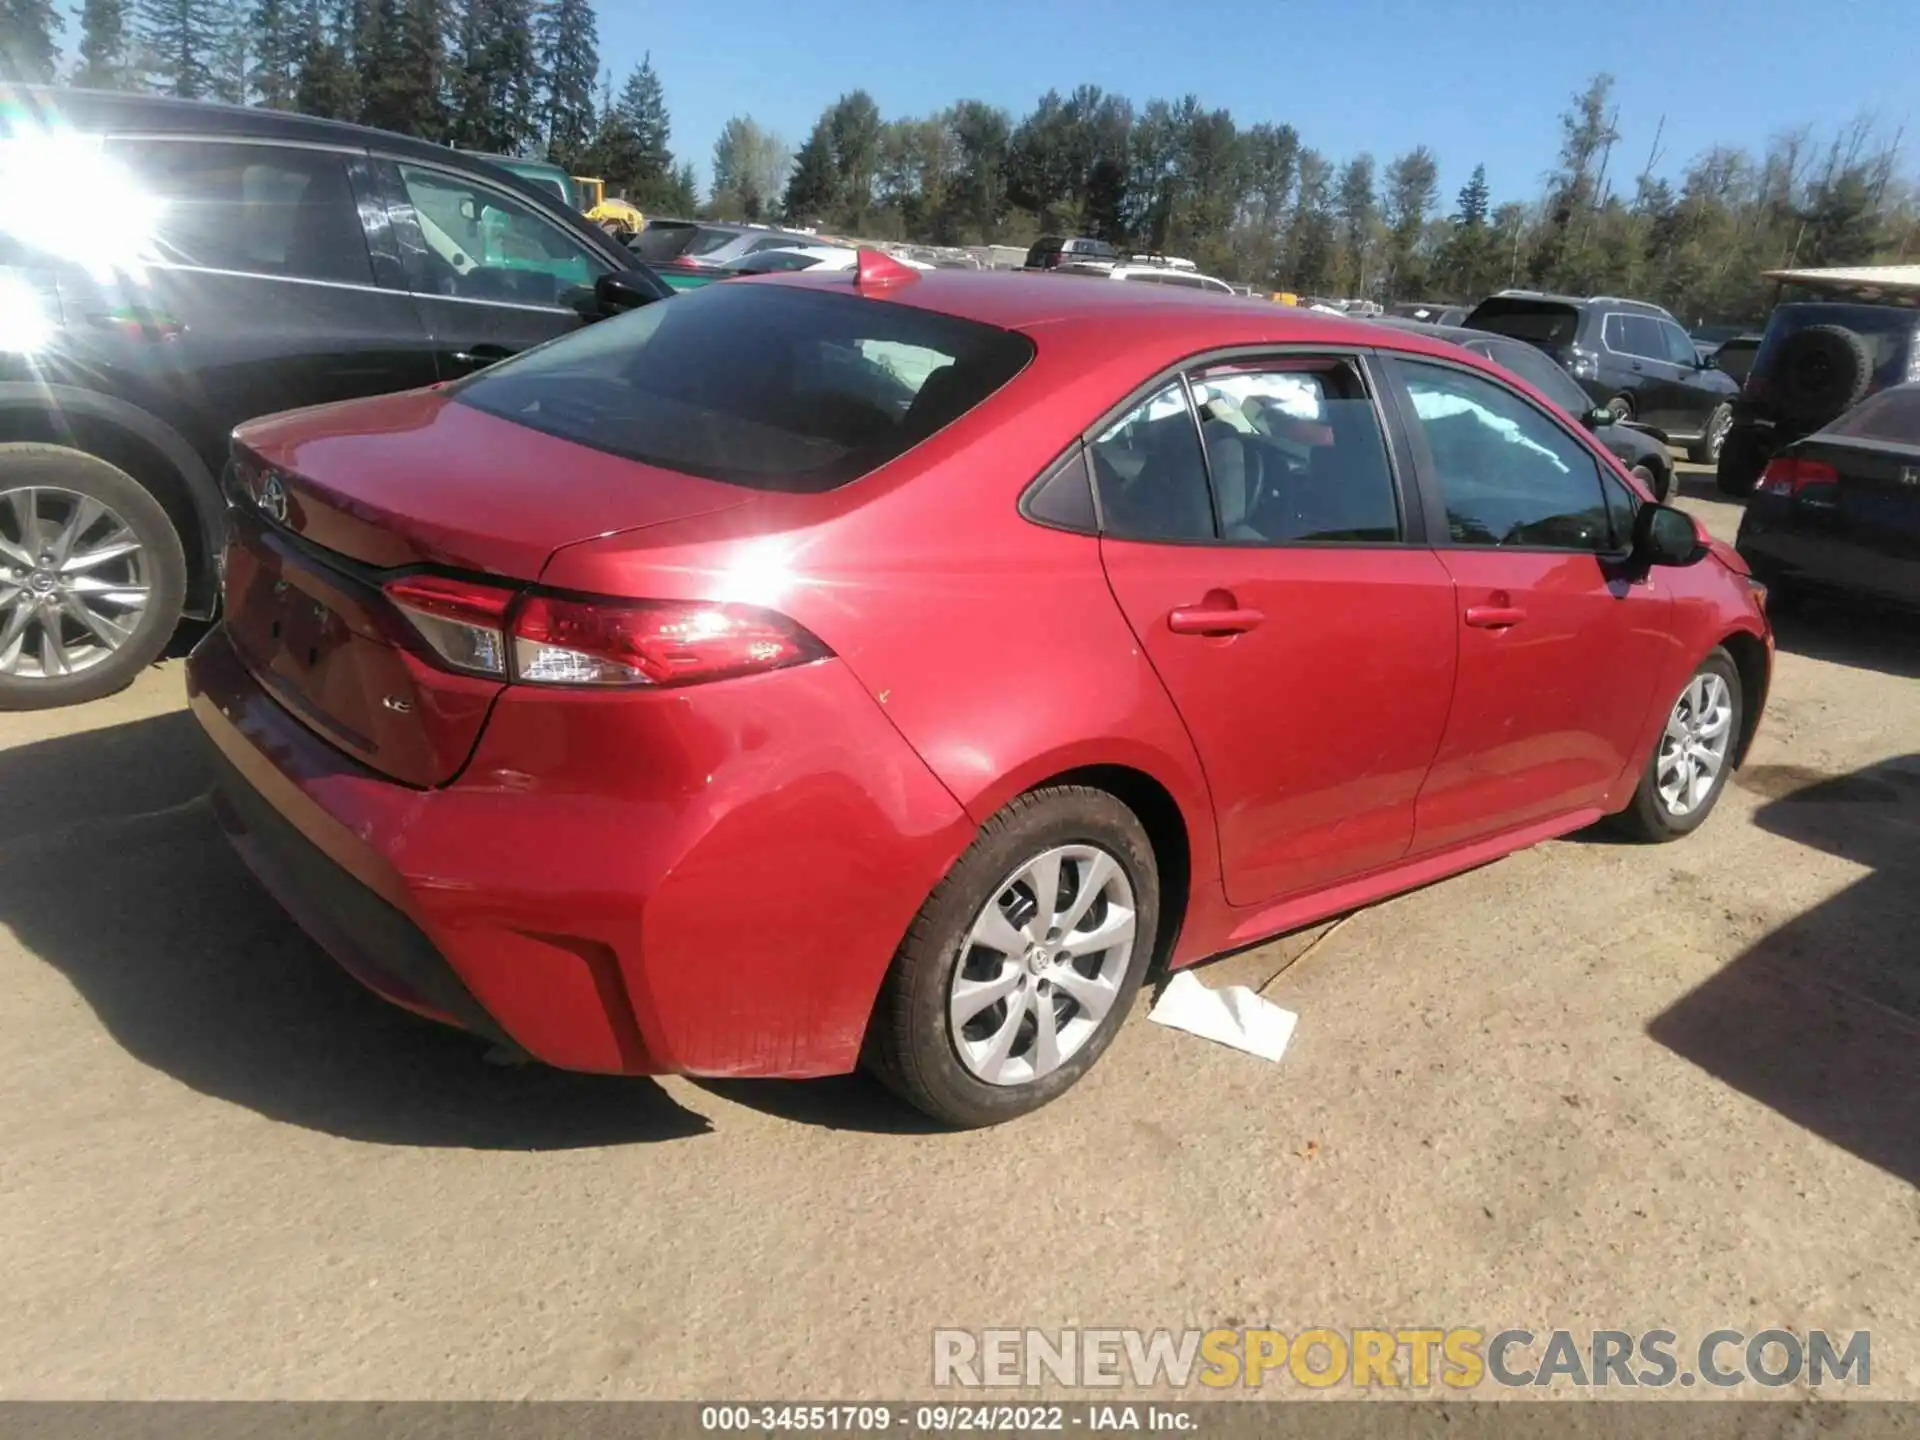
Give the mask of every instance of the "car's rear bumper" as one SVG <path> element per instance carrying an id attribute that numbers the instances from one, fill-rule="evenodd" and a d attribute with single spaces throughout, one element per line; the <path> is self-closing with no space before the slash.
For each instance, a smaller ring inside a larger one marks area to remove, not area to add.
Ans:
<path id="1" fill-rule="evenodd" d="M 1789 517 L 1770 515 L 1773 505 L 1758 499 L 1750 504 L 1739 531 L 1737 549 L 1764 584 L 1787 584 L 1857 596 L 1892 605 L 1920 608 L 1920 558 L 1904 557 L 1839 534 L 1797 524 Z"/>
<path id="2" fill-rule="evenodd" d="M 191 709 L 218 752 L 219 811 L 243 858 L 299 924 L 365 985 L 400 1005 L 502 1041 L 560 1068 L 608 1072 L 802 1076 L 845 1072 L 856 1063 L 877 987 L 914 913 L 971 835 L 971 824 L 844 667 L 830 661 L 680 695 L 504 695 L 470 763 L 454 785 L 421 791 L 383 777 L 321 741 L 253 680 L 220 627 L 197 646 L 188 668 Z"/>

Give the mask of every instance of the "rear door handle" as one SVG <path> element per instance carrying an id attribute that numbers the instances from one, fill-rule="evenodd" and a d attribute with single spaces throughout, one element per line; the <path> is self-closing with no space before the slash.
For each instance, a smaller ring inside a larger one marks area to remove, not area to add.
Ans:
<path id="1" fill-rule="evenodd" d="M 1509 606 L 1471 606 L 1466 609 L 1464 618 L 1467 625 L 1478 628 L 1495 629 L 1508 628 L 1523 622 L 1527 615 L 1523 609 Z"/>
<path id="2" fill-rule="evenodd" d="M 1200 607 L 1182 607 L 1170 611 L 1167 624 L 1173 633 L 1185 635 L 1228 635 L 1246 632 L 1260 625 L 1265 617 L 1259 610 L 1239 608 L 1223 609 Z"/>

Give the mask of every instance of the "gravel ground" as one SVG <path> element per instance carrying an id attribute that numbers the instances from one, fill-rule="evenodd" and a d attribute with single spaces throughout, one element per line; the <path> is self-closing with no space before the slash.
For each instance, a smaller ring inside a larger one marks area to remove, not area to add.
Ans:
<path id="1" fill-rule="evenodd" d="M 175 661 L 118 698 L 76 711 L 0 718 L 0 1021 L 14 1059 L 0 1074 L 0 1265 L 6 1278 L 0 1397 L 895 1397 L 930 1393 L 930 1331 L 939 1326 L 1410 1326 L 1872 1330 L 1874 1395 L 1920 1398 L 1920 883 L 1920 627 L 1818 611 L 1784 630 L 1774 697 L 1755 754 L 1704 831 L 1657 850 L 1576 835 L 1357 914 L 1321 937 L 1294 937 L 1207 967 L 1206 981 L 1255 983 L 1302 1016 L 1292 1050 L 1277 1067 L 1145 1022 L 1144 1005 L 1110 1055 L 1068 1101 L 996 1132 L 934 1135 L 860 1079 L 778 1084 L 618 1080 L 484 1066 L 474 1043 L 386 1008 L 339 974 L 252 884 L 216 833 Z M 1686 501 L 1729 536 L 1739 516 L 1690 473 Z"/>

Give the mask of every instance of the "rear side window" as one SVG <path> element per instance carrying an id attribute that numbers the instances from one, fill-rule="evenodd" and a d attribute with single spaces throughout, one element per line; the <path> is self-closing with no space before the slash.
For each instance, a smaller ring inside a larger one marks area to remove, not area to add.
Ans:
<path id="1" fill-rule="evenodd" d="M 1216 533 L 1199 433 L 1185 386 L 1177 380 L 1140 404 L 1094 438 L 1090 450 L 1105 531 L 1116 538 L 1146 541 L 1211 541 Z"/>
<path id="2" fill-rule="evenodd" d="M 1649 317 L 1622 313 L 1610 313 L 1604 319 L 1604 339 L 1608 347 L 1618 353 L 1637 357 L 1663 360 L 1667 358 L 1664 340 L 1658 322 Z"/>
<path id="3" fill-rule="evenodd" d="M 1495 296 L 1484 301 L 1466 318 L 1465 326 L 1507 336 L 1545 347 L 1571 346 L 1576 341 L 1581 312 L 1570 304 L 1526 298 Z"/>
<path id="4" fill-rule="evenodd" d="M 837 293 L 768 285 L 724 284 L 702 288 L 595 325 L 483 372 L 455 388 L 459 401 L 530 428 L 647 464 L 758 489 L 816 493 L 850 482 L 895 458 L 977 405 L 1021 370 L 1033 355 L 1032 343 L 1017 333 L 925 310 Z"/>
<path id="5" fill-rule="evenodd" d="M 711 254 L 721 249 L 739 238 L 738 232 L 706 227 L 702 227 L 696 231 L 682 253 L 695 256 Z"/>
<path id="6" fill-rule="evenodd" d="M 700 232 L 700 227 L 687 223 L 665 223 L 649 222 L 632 247 L 642 259 L 653 264 L 664 263 L 683 253 L 688 245 Z"/>
<path id="7" fill-rule="evenodd" d="M 160 208 L 149 243 L 158 259 L 175 264 L 280 277 L 373 284 L 365 236 L 342 158 L 330 153 L 260 145 L 171 140 L 112 141 L 108 152 L 126 163 Z"/>

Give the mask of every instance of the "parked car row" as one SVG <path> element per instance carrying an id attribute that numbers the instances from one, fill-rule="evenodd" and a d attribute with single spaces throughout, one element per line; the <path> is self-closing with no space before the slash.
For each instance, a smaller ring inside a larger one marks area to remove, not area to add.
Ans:
<path id="1" fill-rule="evenodd" d="M 70 704 L 117 691 L 163 650 L 182 615 L 208 619 L 218 608 L 217 569 L 227 506 L 220 483 L 234 426 L 263 413 L 457 380 L 505 357 L 671 291 L 549 187 L 515 177 L 490 160 L 380 132 L 272 111 L 25 87 L 0 114 L 0 709 Z M 67 200 L 75 193 L 113 197 L 114 225 Z"/>

